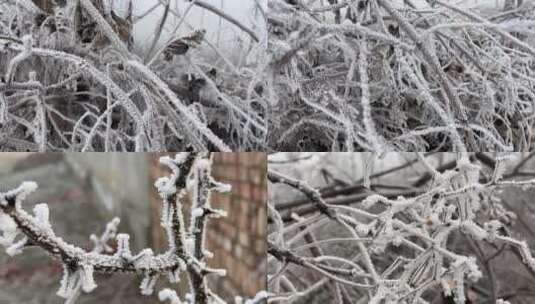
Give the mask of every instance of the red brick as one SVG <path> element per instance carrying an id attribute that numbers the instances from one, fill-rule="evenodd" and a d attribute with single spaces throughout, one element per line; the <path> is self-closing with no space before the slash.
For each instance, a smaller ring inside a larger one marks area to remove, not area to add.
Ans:
<path id="1" fill-rule="evenodd" d="M 250 246 L 251 236 L 246 232 L 248 231 L 239 231 L 238 236 L 239 243 L 243 246 L 248 248 Z"/>
<path id="2" fill-rule="evenodd" d="M 241 185 L 240 183 L 240 197 L 245 200 L 247 201 L 251 200 L 251 185 L 246 183 L 242 183 Z"/>
<path id="3" fill-rule="evenodd" d="M 264 238 L 255 240 L 255 244 L 254 249 L 255 253 L 259 256 L 262 256 L 266 254 L 267 247 L 266 246 L 266 242 Z"/>
<path id="4" fill-rule="evenodd" d="M 264 237 L 266 234 L 267 222 L 266 213 L 266 209 L 264 208 L 259 208 L 257 215 L 255 219 L 257 222 L 256 229 L 257 227 L 256 233 L 257 231 L 257 236 Z"/>

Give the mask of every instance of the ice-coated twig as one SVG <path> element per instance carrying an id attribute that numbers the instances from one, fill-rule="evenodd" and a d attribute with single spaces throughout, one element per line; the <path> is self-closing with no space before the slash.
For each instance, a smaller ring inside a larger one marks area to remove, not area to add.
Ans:
<path id="1" fill-rule="evenodd" d="M 213 209 L 210 205 L 210 195 L 211 191 L 226 192 L 230 190 L 229 186 L 215 181 L 211 175 L 211 159 L 207 153 L 179 153 L 173 158 L 167 156 L 161 157 L 160 162 L 171 170 L 171 174 L 158 180 L 155 184 L 163 202 L 162 225 L 169 239 L 169 246 L 166 252 L 155 255 L 151 248 L 145 248 L 137 254 L 132 253 L 129 243 L 129 235 L 124 233 L 116 234 L 119 222 L 118 218 L 113 219 L 100 237 L 91 234 L 90 240 L 95 244 L 93 250 L 88 251 L 67 242 L 55 234 L 49 221 L 49 211 L 46 204 L 39 204 L 34 207 L 34 216 L 24 210 L 22 204 L 25 198 L 37 189 L 37 184 L 33 182 L 24 182 L 17 188 L 0 194 L 0 244 L 6 248 L 6 252 L 11 255 L 19 254 L 28 246 L 40 247 L 63 264 L 63 276 L 57 295 L 66 298 L 68 303 L 74 303 L 80 293 L 80 289 L 87 293 L 98 287 L 94 277 L 94 273 L 112 273 L 119 272 L 136 273 L 144 276 L 140 286 L 140 292 L 144 295 L 152 295 L 158 277 L 167 277 L 172 284 L 178 282 L 180 273 L 187 272 L 191 285 L 190 293 L 193 297 L 192 304 L 221 303 L 222 300 L 209 289 L 206 283 L 206 276 L 211 275 L 225 276 L 225 269 L 213 269 L 206 266 L 206 259 L 211 257 L 205 247 L 206 222 L 211 218 L 215 218 L 225 215 L 223 211 Z M 182 199 L 190 187 L 192 192 L 193 202 L 189 229 L 185 228 Z M 169 291 L 161 291 L 160 299 L 169 299 L 174 303 L 182 303 Z M 118 244 L 115 253 L 107 243 L 114 238 Z M 189 249 L 188 240 L 192 240 L 192 245 Z M 192 179 L 192 185 L 187 184 L 188 179 Z"/>
<path id="2" fill-rule="evenodd" d="M 513 237 L 506 227 L 512 215 L 494 195 L 504 187 L 522 189 L 535 186 L 535 178 L 516 180 L 517 167 L 509 174 L 507 164 L 514 158 L 510 155 L 498 155 L 496 161 L 485 154 L 459 153 L 452 165 L 448 163 L 435 168 L 425 154 L 417 154 L 416 159 L 427 172 L 426 182 L 416 182 L 423 191 L 408 193 L 404 195 L 385 195 L 371 191 L 375 186 L 371 182 L 369 189 L 357 182 L 358 187 L 350 186 L 337 191 L 331 188 L 319 189 L 310 186 L 306 181 L 293 178 L 272 170 L 268 170 L 268 179 L 273 183 L 278 183 L 300 191 L 313 211 L 302 215 L 295 213 L 287 220 L 279 213 L 285 209 L 303 206 L 281 203 L 269 204 L 270 235 L 268 235 L 268 289 L 271 293 L 269 302 L 278 303 L 292 302 L 309 298 L 318 293 L 337 292 L 327 288 L 327 282 L 335 282 L 338 286 L 351 289 L 350 302 L 356 294 L 365 303 L 429 303 L 436 288 L 457 304 L 462 304 L 468 301 L 469 292 L 466 286 L 485 285 L 488 279 L 480 280 L 489 271 L 480 267 L 490 261 L 476 252 L 459 251 L 452 244 L 452 238 L 461 235 L 478 244 L 489 244 L 488 248 L 509 247 L 518 256 L 520 261 L 531 273 L 535 273 L 535 254 L 526 241 Z M 364 189 L 362 195 L 354 195 L 345 202 L 333 199 L 327 200 L 324 196 L 347 195 L 359 189 Z M 282 192 L 285 187 L 276 186 L 272 197 L 279 199 L 288 196 L 288 192 Z M 380 176 L 401 170 L 408 165 L 402 165 L 376 174 Z M 321 234 L 322 239 L 310 238 L 311 233 Z M 488 166 L 491 170 L 489 175 L 483 166 Z M 298 272 L 300 281 L 293 280 Z M 415 162 L 407 162 L 411 167 Z M 521 161 L 520 167 L 527 162 Z"/>
<path id="3" fill-rule="evenodd" d="M 235 32 L 240 41 L 251 46 L 241 49 L 236 61 L 232 62 L 233 52 L 202 38 L 198 45 L 189 47 L 187 57 L 198 69 L 183 61 L 184 54 L 176 54 L 170 59 L 160 55 L 166 48 L 160 48 L 156 55 L 146 54 L 151 58 L 148 64 L 143 64 L 140 58 L 145 56 L 141 41 L 134 41 L 134 23 L 147 14 L 122 16 L 113 8 L 93 0 L 55 2 L 51 1 L 37 1 L 46 3 L 46 12 L 30 9 L 15 1 L 4 2 L 0 11 L 9 13 L 0 15 L 0 57 L 6 71 L 0 77 L 0 119 L 2 131 L 0 150 L 5 151 L 138 151 L 159 151 L 258 150 L 266 147 L 268 110 L 257 64 L 262 60 L 251 55 L 267 40 L 267 34 L 251 32 L 264 30 L 263 25 L 253 29 L 210 4 L 195 0 L 188 6 L 214 13 L 234 24 L 253 39 Z M 203 30 L 190 26 L 186 17 L 167 1 L 160 0 L 152 9 L 165 5 L 167 14 L 181 20 L 173 32 L 185 30 L 195 32 Z M 179 39 L 189 45 L 188 37 L 173 36 L 173 41 Z M 26 80 L 26 75 L 33 72 L 36 80 Z M 129 63 L 136 62 L 143 68 Z M 266 57 L 266 51 L 258 53 Z"/>
<path id="4" fill-rule="evenodd" d="M 232 150 L 219 138 L 205 125 L 200 121 L 199 117 L 183 104 L 177 97 L 175 93 L 171 91 L 168 85 L 166 84 L 155 74 L 149 68 L 138 61 L 129 61 L 129 64 L 145 76 L 155 85 L 161 89 L 170 102 L 174 104 L 182 115 L 182 118 L 190 122 L 196 128 L 212 143 L 222 152 L 228 152 Z"/>
<path id="5" fill-rule="evenodd" d="M 532 85 L 535 48 L 533 42 L 534 5 L 513 1 L 508 1 L 514 9 L 505 12 L 486 1 L 391 1 L 387 0 L 367 1 L 315 1 L 269 0 L 267 15 L 270 57 L 266 70 L 269 99 L 272 108 L 269 143 L 276 151 L 288 151 L 291 146 L 293 151 L 381 151 L 386 149 L 404 151 L 502 151 L 506 150 L 525 151 L 532 150 L 533 141 L 529 131 L 533 129 L 533 122 L 529 121 L 531 105 L 525 104 L 535 100 L 535 91 Z"/>

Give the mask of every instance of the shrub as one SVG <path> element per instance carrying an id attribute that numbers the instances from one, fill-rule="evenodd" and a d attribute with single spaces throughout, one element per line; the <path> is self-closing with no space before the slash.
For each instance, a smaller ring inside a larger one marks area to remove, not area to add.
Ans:
<path id="1" fill-rule="evenodd" d="M 521 192 L 528 198 L 532 192 L 527 192 L 535 183 L 526 163 L 534 156 L 523 158 L 518 154 L 509 156 L 499 155 L 495 158 L 483 153 L 473 154 L 444 154 L 445 161 L 436 168 L 437 157 L 419 154 L 411 159 L 407 154 L 387 154 L 384 159 L 408 159 L 406 163 L 389 165 L 373 158 L 362 156 L 367 161 L 383 165 L 384 171 L 365 170 L 362 174 L 363 178 L 351 183 L 339 178 L 336 170 L 323 164 L 337 160 L 355 158 L 362 169 L 371 167 L 360 162 L 357 154 L 312 155 L 323 160 L 306 165 L 289 157 L 287 162 L 272 162 L 268 174 L 270 185 L 268 252 L 268 289 L 273 303 L 320 303 L 328 297 L 335 303 L 503 303 L 510 301 L 522 304 L 522 299 L 533 295 L 533 281 L 535 277 L 535 258 L 524 237 L 531 236 L 530 224 L 523 235 L 513 230 L 517 214 L 522 224 L 524 214 L 518 214 L 521 205 L 532 208 L 531 200 L 521 203 Z M 324 186 L 318 189 L 310 185 L 311 173 L 309 167 L 314 167 L 323 179 L 311 181 Z M 305 170 L 307 179 L 292 178 Z M 381 182 L 377 178 L 389 176 L 392 183 Z"/>

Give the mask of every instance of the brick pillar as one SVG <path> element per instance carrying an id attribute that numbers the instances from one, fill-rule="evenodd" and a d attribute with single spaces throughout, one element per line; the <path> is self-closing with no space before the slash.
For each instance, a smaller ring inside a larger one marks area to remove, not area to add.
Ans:
<path id="1" fill-rule="evenodd" d="M 209 262 L 211 266 L 226 268 L 229 276 L 225 279 L 213 282 L 214 286 L 221 286 L 222 290 L 232 291 L 236 295 L 253 296 L 260 290 L 266 289 L 266 219 L 267 182 L 266 177 L 267 160 L 265 153 L 217 153 L 214 155 L 213 174 L 215 179 L 232 185 L 232 190 L 230 194 L 214 194 L 212 201 L 212 206 L 228 210 L 228 218 L 211 221 L 208 237 L 208 248 L 215 252 L 215 258 Z"/>

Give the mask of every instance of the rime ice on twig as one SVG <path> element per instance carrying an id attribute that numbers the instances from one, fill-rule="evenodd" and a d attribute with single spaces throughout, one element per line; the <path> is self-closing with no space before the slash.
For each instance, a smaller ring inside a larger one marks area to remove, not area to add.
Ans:
<path id="1" fill-rule="evenodd" d="M 387 0 L 365 1 L 313 1 L 269 0 L 268 20 L 270 60 L 266 66 L 272 111 L 270 123 L 270 147 L 276 151 L 386 151 L 529 151 L 533 149 L 531 134 L 533 123 L 529 119 L 535 97 L 535 90 L 532 84 L 535 53 L 533 29 L 535 7 L 531 1 L 498 1 L 511 3 L 510 9 L 480 9 L 494 1 L 393 1 Z"/>
<path id="2" fill-rule="evenodd" d="M 55 1 L 32 1 L 47 9 L 40 9 L 29 0 L 21 1 L 1 1 L 0 6 L 0 22 L 5 25 L 0 28 L 0 65 L 4 67 L 0 82 L 0 150 L 5 151 L 150 151 L 184 151 L 192 148 L 196 151 L 218 150 L 256 150 L 264 146 L 267 133 L 267 109 L 263 89 L 264 81 L 257 78 L 259 58 L 252 58 L 254 53 L 264 56 L 262 44 L 267 40 L 267 33 L 252 32 L 265 29 L 262 23 L 252 29 L 214 6 L 202 1 L 191 2 L 190 7 L 197 6 L 204 11 L 210 11 L 229 21 L 254 40 L 236 57 L 221 45 L 215 45 L 201 36 L 202 46 L 179 59 L 168 61 L 161 55 L 167 47 L 151 48 L 150 61 L 142 62 L 143 52 L 142 42 L 134 43 L 134 23 L 148 15 L 132 16 L 133 0 L 123 1 L 130 5 L 126 16 L 121 16 L 113 2 L 105 0 Z M 185 22 L 177 7 L 161 0 L 154 8 L 167 7 L 165 17 L 173 15 L 182 20 L 179 24 L 191 28 L 193 32 L 201 31 Z M 252 13 L 259 14 L 264 9 L 260 5 L 251 7 Z M 158 45 L 161 40 L 158 33 L 153 41 L 153 46 Z M 209 49 L 215 52 L 216 60 L 204 51 Z M 19 96 L 26 96 L 22 102 L 17 101 Z M 177 26 L 173 33 L 178 32 L 183 27 Z M 164 30 L 164 19 L 159 31 Z M 41 64 L 32 64 L 37 59 Z"/>
<path id="3" fill-rule="evenodd" d="M 230 190 L 229 186 L 215 181 L 211 175 L 211 159 L 207 158 L 207 154 L 179 153 L 175 158 L 163 157 L 159 160 L 171 170 L 170 176 L 160 178 L 155 184 L 163 202 L 163 209 L 161 222 L 169 240 L 169 247 L 166 252 L 155 255 L 151 248 L 145 248 L 137 254 L 133 254 L 129 245 L 129 235 L 122 233 L 116 235 L 119 219 L 115 218 L 109 223 L 101 236 L 91 235 L 90 239 L 94 244 L 94 249 L 88 252 L 83 249 L 67 243 L 55 234 L 49 221 L 49 211 L 46 204 L 39 204 L 34 207 L 34 217 L 22 209 L 21 204 L 25 197 L 37 189 L 37 184 L 32 182 L 24 182 L 16 189 L 0 194 L 0 244 L 6 247 L 9 255 L 19 254 L 26 246 L 38 246 L 45 250 L 52 256 L 63 263 L 63 275 L 57 295 L 67 299 L 67 303 L 74 303 L 79 294 L 79 289 L 89 293 L 97 287 L 94 277 L 95 273 L 127 272 L 140 274 L 144 276 L 140 285 L 140 292 L 144 295 L 152 295 L 158 277 L 163 275 L 172 283 L 177 283 L 181 272 L 187 272 L 191 285 L 192 303 L 221 303 L 222 300 L 207 287 L 206 276 L 211 275 L 225 276 L 225 269 L 214 269 L 207 267 L 205 259 L 211 257 L 204 244 L 206 223 L 210 218 L 224 215 L 223 211 L 213 209 L 210 205 L 210 192 L 215 191 L 224 192 Z M 193 209 L 190 220 L 192 226 L 186 230 L 181 200 L 187 191 L 187 186 L 192 188 Z M 181 303 L 177 296 L 167 289 L 159 293 L 162 300 L 168 299 L 175 303 Z M 117 249 L 114 253 L 107 244 L 113 238 L 117 243 Z M 192 185 L 186 184 L 191 177 Z M 18 234 L 23 236 L 16 240 Z"/>
<path id="4" fill-rule="evenodd" d="M 436 169 L 425 160 L 426 155 L 417 155 L 416 160 L 420 161 L 430 174 L 425 183 L 417 182 L 422 189 L 406 197 L 390 193 L 382 194 L 372 184 L 370 188 L 379 193 L 370 194 L 368 189 L 361 195 L 349 195 L 347 202 L 335 197 L 356 186 L 348 186 L 339 192 L 336 188 L 326 187 L 321 191 L 310 186 L 305 182 L 269 169 L 267 178 L 273 183 L 279 183 L 300 191 L 306 197 L 301 201 L 309 209 L 295 209 L 295 205 L 288 203 L 269 205 L 269 217 L 273 224 L 268 240 L 269 289 L 272 303 L 283 303 L 309 299 L 320 291 L 334 293 L 351 288 L 351 293 L 341 292 L 345 298 L 342 302 L 355 300 L 351 297 L 355 291 L 365 303 L 423 303 L 432 298 L 433 290 L 440 285 L 443 293 L 459 304 L 464 304 L 468 299 L 467 287 L 479 282 L 483 276 L 482 264 L 488 263 L 484 256 L 474 256 L 452 247 L 451 240 L 456 232 L 480 244 L 492 244 L 511 247 L 531 273 L 535 273 L 535 259 L 532 251 L 525 241 L 514 239 L 505 227 L 510 216 L 500 201 L 493 196 L 496 190 L 505 187 L 535 186 L 535 178 L 515 182 L 514 175 L 506 174 L 506 164 L 510 157 L 499 156 L 496 161 L 485 155 L 461 153 L 451 165 Z M 287 209 L 297 212 L 302 211 L 307 216 L 295 214 L 283 217 L 280 212 Z M 299 273 L 301 279 L 298 284 L 292 279 L 294 273 Z M 491 167 L 490 176 L 481 166 L 486 163 Z M 384 172 L 394 172 L 407 166 L 399 166 Z M 359 251 L 345 249 L 348 244 L 354 245 Z M 324 288 L 326 282 L 333 282 L 333 288 Z M 315 232 L 323 236 L 323 240 L 316 240 Z M 280 193 L 274 193 L 274 197 L 281 198 Z M 323 195 L 333 195 L 330 200 Z M 277 192 L 283 187 L 274 187 Z M 307 271 L 314 275 L 306 276 Z"/>

